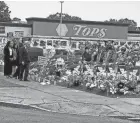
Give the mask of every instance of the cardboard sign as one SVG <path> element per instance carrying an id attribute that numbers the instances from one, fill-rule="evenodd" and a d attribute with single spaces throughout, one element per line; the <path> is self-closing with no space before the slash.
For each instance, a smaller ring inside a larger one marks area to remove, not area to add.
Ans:
<path id="1" fill-rule="evenodd" d="M 137 63 L 136 61 L 136 66 L 140 66 L 140 61 L 138 61 Z"/>
<path id="2" fill-rule="evenodd" d="M 122 73 L 126 72 L 124 70 L 124 68 L 120 68 L 121 73 Z"/>
<path id="3" fill-rule="evenodd" d="M 113 73 L 114 71 L 112 67 L 109 67 L 110 73 Z"/>
<path id="4" fill-rule="evenodd" d="M 138 71 L 138 69 L 134 69 L 136 70 L 133 70 L 133 73 L 135 76 Z"/>
<path id="5" fill-rule="evenodd" d="M 38 56 L 38 64 L 43 66 L 47 66 L 48 60 L 49 60 L 48 57 Z"/>

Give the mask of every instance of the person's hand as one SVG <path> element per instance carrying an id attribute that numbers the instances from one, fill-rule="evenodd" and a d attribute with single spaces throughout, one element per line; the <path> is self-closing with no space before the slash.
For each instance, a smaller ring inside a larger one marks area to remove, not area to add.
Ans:
<path id="1" fill-rule="evenodd" d="M 24 62 L 22 60 L 22 65 L 24 65 Z"/>
<path id="2" fill-rule="evenodd" d="M 16 57 L 12 58 L 15 60 L 16 60 Z"/>
<path id="3" fill-rule="evenodd" d="M 13 58 L 10 58 L 10 61 L 13 61 Z"/>
<path id="4" fill-rule="evenodd" d="M 82 63 L 86 64 L 88 62 L 85 61 Z"/>

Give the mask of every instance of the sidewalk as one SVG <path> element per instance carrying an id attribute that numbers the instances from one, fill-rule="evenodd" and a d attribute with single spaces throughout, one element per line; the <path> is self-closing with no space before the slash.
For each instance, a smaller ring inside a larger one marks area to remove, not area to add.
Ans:
<path id="1" fill-rule="evenodd" d="M 77 114 L 82 115 L 103 116 L 123 116 L 140 117 L 140 99 L 138 98 L 129 99 L 127 98 L 110 98 L 84 92 L 76 90 L 58 86 L 50 85 L 40 85 L 39 83 L 35 82 L 28 82 L 20 81 L 13 79 L 7 79 L 2 75 L 0 75 L 0 83 L 5 83 L 3 82 L 10 84 L 9 86 L 0 87 L 0 103 L 13 104 L 37 108 L 43 110 L 56 112 L 63 113 Z"/>

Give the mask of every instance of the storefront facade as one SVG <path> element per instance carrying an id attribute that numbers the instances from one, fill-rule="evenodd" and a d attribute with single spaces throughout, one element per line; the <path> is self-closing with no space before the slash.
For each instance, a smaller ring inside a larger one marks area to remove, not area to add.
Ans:
<path id="1" fill-rule="evenodd" d="M 15 41 L 19 41 L 21 37 L 24 37 L 31 36 L 32 25 L 19 23 L 12 23 L 0 22 L 0 54 L 4 53 L 3 52 L 3 48 L 7 42 L 7 39 L 8 41 L 11 37 L 13 40 L 13 37 Z"/>
<path id="2" fill-rule="evenodd" d="M 23 37 L 32 35 L 31 34 L 31 30 L 32 26 L 28 24 L 14 23 L 0 23 L 0 37 L 7 37 L 8 34 L 10 34 L 10 35 L 18 38 L 19 37 Z"/>
<path id="3" fill-rule="evenodd" d="M 8 23 L 2 22 L 0 22 L 0 41 L 2 44 L 6 42 L 7 42 L 8 38 L 10 38 L 14 37 L 16 39 L 20 39 L 22 37 L 31 36 L 32 25 L 19 23 L 10 23 L 6 22 Z"/>
<path id="4" fill-rule="evenodd" d="M 128 41 L 136 42 L 140 42 L 140 27 L 129 27 L 128 30 Z"/>
<path id="5" fill-rule="evenodd" d="M 46 41 L 48 37 L 50 41 L 52 39 L 55 40 L 60 39 L 60 37 L 64 40 L 70 41 L 75 43 L 75 48 L 78 47 L 78 43 L 84 41 L 89 41 L 108 40 L 119 40 L 119 41 L 123 40 L 127 40 L 128 25 L 116 24 L 100 22 L 86 21 L 63 21 L 63 22 L 60 26 L 60 21 L 58 20 L 49 20 L 45 18 L 27 18 L 27 20 L 28 24 L 32 24 L 32 33 L 33 37 L 39 37 L 45 38 L 46 36 Z M 42 38 L 41 40 L 43 40 Z"/>

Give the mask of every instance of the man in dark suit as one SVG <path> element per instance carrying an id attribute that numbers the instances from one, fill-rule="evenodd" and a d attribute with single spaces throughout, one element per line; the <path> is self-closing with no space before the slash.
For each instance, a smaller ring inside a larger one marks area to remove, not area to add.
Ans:
<path id="1" fill-rule="evenodd" d="M 28 81 L 27 77 L 28 78 L 29 69 L 30 61 L 29 51 L 30 47 L 30 42 L 28 41 L 24 41 L 23 45 L 24 46 L 20 48 L 19 51 L 19 57 L 20 71 L 19 79 L 20 81 L 25 80 L 23 81 Z M 24 79 L 23 76 L 23 72 L 24 74 Z"/>

